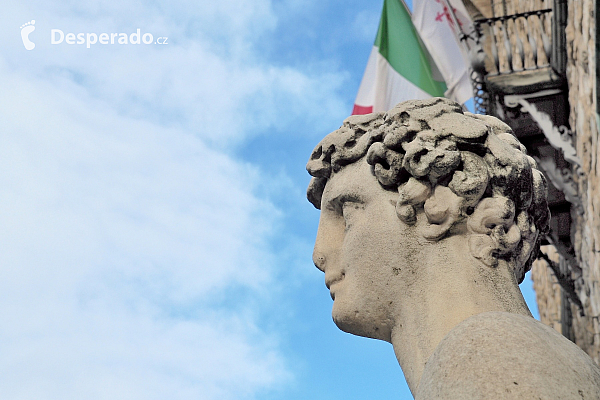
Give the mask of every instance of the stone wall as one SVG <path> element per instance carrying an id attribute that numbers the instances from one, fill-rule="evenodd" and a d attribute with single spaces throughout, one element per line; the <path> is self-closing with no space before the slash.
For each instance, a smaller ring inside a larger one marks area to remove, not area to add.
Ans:
<path id="1" fill-rule="evenodd" d="M 570 117 L 569 123 L 576 136 L 576 145 L 577 153 L 582 162 L 582 168 L 577 178 L 579 193 L 583 206 L 582 211 L 573 213 L 574 241 L 575 250 L 581 269 L 581 276 L 576 280 L 577 291 L 584 305 L 585 317 L 580 317 L 578 313 L 573 313 L 573 327 L 576 332 L 575 342 L 590 354 L 596 362 L 600 363 L 600 327 L 598 323 L 600 311 L 600 172 L 598 138 L 598 130 L 596 121 L 595 26 L 595 2 L 591 0 L 568 0 L 568 24 L 566 29 L 567 49 L 567 76 L 569 88 Z"/>
<path id="2" fill-rule="evenodd" d="M 598 129 L 596 119 L 595 17 L 594 13 L 595 3 L 591 0 L 568 0 L 568 24 L 566 29 L 567 51 L 567 72 L 570 112 L 569 124 L 575 135 L 575 143 L 577 154 L 582 161 L 582 168 L 575 175 L 578 185 L 579 194 L 583 208 L 572 212 L 573 241 L 580 270 L 577 269 L 571 272 L 576 284 L 576 290 L 584 306 L 584 315 L 581 315 L 579 308 L 569 302 L 564 309 L 565 297 L 552 271 L 543 260 L 538 260 L 531 271 L 541 320 L 571 339 L 592 357 L 596 363 L 600 363 L 600 328 L 598 319 L 600 314 L 600 172 L 598 138 Z M 556 257 L 551 247 L 544 250 L 552 259 Z M 569 318 L 568 325 L 562 321 Z"/>
<path id="3" fill-rule="evenodd" d="M 562 306 L 563 296 L 557 279 L 545 261 L 539 259 L 533 263 L 532 270 L 531 269 L 534 290 L 535 290 L 539 313 L 541 322 L 553 328 L 563 335 L 567 333 L 562 330 Z M 547 254 L 552 261 L 559 262 L 559 256 L 555 249 L 551 246 L 546 246 L 541 251 Z"/>
<path id="4" fill-rule="evenodd" d="M 566 31 L 567 63 L 566 73 L 568 82 L 570 111 L 569 124 L 575 136 L 575 145 L 578 157 L 582 160 L 582 167 L 575 175 L 583 208 L 572 211 L 572 238 L 577 259 L 579 265 L 571 272 L 576 286 L 576 291 L 584 306 L 584 314 L 567 300 L 551 270 L 543 260 L 538 260 L 533 267 L 532 274 L 541 320 L 571 339 L 589 354 L 600 365 L 600 161 L 599 137 L 596 109 L 596 80 L 595 13 L 596 5 L 594 0 L 567 0 L 568 14 Z M 508 0 L 504 1 L 476 0 L 463 0 L 473 18 L 518 13 L 535 9 L 552 8 L 554 0 Z M 557 257 L 553 249 L 549 248 L 544 250 L 550 258 Z M 548 22 L 544 21 L 544 29 L 549 30 Z"/>

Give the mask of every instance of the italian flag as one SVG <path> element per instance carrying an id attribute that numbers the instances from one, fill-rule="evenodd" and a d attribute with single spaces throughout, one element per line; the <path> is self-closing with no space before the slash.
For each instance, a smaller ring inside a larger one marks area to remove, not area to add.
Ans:
<path id="1" fill-rule="evenodd" d="M 432 97 L 442 97 L 447 89 L 444 81 L 426 49 L 423 45 L 412 23 L 410 13 L 402 0 L 385 0 L 377 34 L 357 96 L 352 114 L 363 114 L 388 111 L 401 101 L 412 99 L 424 99 Z"/>

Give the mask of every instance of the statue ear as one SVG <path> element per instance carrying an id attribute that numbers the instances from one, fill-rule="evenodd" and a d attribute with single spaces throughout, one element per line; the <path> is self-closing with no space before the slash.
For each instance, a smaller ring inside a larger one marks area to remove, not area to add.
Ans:
<path id="1" fill-rule="evenodd" d="M 499 256 L 507 255 L 517 247 L 521 240 L 521 231 L 514 220 L 515 209 L 513 201 L 505 197 L 498 196 L 481 200 L 468 220 L 467 225 L 468 231 L 472 234 L 469 238 L 469 246 L 473 256 L 479 259 L 489 266 L 497 266 Z"/>
<path id="2" fill-rule="evenodd" d="M 389 149 L 381 142 L 375 142 L 369 148 L 366 159 L 368 163 L 374 167 L 374 172 L 376 177 L 382 186 L 389 188 L 398 186 L 400 182 L 401 178 L 403 155 L 400 153 Z"/>

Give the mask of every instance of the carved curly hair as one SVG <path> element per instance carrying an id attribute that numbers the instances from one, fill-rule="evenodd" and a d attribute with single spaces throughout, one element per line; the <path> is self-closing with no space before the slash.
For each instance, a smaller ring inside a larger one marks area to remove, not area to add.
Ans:
<path id="1" fill-rule="evenodd" d="M 510 127 L 496 118 L 464 112 L 459 104 L 443 98 L 402 102 L 387 113 L 375 113 L 347 118 L 339 129 L 329 134 L 316 146 L 307 165 L 308 172 L 313 176 L 307 191 L 308 200 L 318 209 L 327 179 L 345 166 L 366 157 L 378 182 L 386 189 L 398 191 L 396 213 L 400 220 L 409 225 L 415 224 L 420 213 L 424 213 L 427 222 L 419 232 L 428 240 L 435 241 L 453 233 L 451 227 L 466 221 L 470 250 L 473 256 L 490 266 L 495 267 L 500 259 L 506 260 L 513 269 L 517 282 L 521 282 L 536 256 L 541 238 L 547 232 L 550 215 L 547 203 L 547 185 L 534 160 L 526 154 L 526 149 L 513 135 Z"/>

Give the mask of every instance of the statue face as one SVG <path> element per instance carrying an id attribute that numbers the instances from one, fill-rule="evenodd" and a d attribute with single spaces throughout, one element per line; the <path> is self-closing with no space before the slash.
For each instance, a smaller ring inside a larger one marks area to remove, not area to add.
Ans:
<path id="1" fill-rule="evenodd" d="M 395 207 L 398 193 L 384 190 L 372 174 L 370 166 L 363 159 L 345 167 L 329 179 L 322 196 L 320 221 L 313 256 L 314 263 L 325 275 L 325 281 L 334 301 L 332 315 L 337 326 L 344 331 L 366 337 L 391 341 L 392 309 L 398 307 L 398 301 L 414 274 L 416 256 L 414 252 L 416 240 L 413 228 L 401 222 L 396 215 Z"/>

